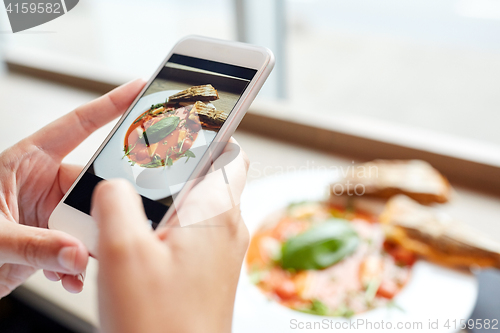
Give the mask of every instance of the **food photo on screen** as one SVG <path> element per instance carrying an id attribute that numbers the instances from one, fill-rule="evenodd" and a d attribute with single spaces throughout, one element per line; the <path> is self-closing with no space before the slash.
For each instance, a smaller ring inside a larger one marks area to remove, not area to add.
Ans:
<path id="1" fill-rule="evenodd" d="M 123 178 L 128 180 L 142 197 L 146 212 L 154 227 L 158 224 L 168 208 L 172 205 L 174 198 L 188 180 L 222 127 L 254 75 L 256 70 L 177 54 L 173 54 L 156 76 L 144 93 L 123 120 L 116 131 L 84 174 L 76 186 L 77 190 L 71 192 L 64 202 L 88 214 L 90 210 L 90 198 L 93 189 L 102 179 Z"/>

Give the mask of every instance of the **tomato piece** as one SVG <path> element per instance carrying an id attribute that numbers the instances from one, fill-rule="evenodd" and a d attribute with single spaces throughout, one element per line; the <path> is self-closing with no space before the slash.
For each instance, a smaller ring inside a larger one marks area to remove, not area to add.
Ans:
<path id="1" fill-rule="evenodd" d="M 360 265 L 359 271 L 359 275 L 361 283 L 365 286 L 369 284 L 372 280 L 376 279 L 383 274 L 383 262 L 381 257 L 373 255 L 371 255 L 364 260 Z"/>
<path id="2" fill-rule="evenodd" d="M 276 286 L 275 291 L 276 295 L 282 299 L 283 300 L 294 298 L 297 296 L 297 292 L 295 286 L 295 285 L 291 280 L 285 279 L 287 280 L 283 280 L 280 284 Z"/>
<path id="3" fill-rule="evenodd" d="M 136 145 L 137 141 L 139 140 L 139 136 L 138 132 L 134 130 L 135 131 L 130 132 L 127 142 L 128 142 L 128 145 L 132 146 L 132 147 Z"/>
<path id="4" fill-rule="evenodd" d="M 417 255 L 413 252 L 404 248 L 400 245 L 389 241 L 384 241 L 384 247 L 385 251 L 391 255 L 397 263 L 406 266 L 411 266 L 415 263 L 417 259 Z"/>
<path id="5" fill-rule="evenodd" d="M 187 122 L 187 126 L 191 131 L 196 132 L 198 132 L 201 128 L 201 123 L 200 125 L 199 121 L 194 121 L 190 119 L 189 118 Z"/>
<path id="6" fill-rule="evenodd" d="M 383 281 L 382 281 L 377 291 L 376 295 L 387 299 L 391 299 L 398 293 L 400 288 L 399 288 L 395 282 L 389 280 L 385 280 Z"/>
<path id="7" fill-rule="evenodd" d="M 148 158 L 149 158 L 149 154 L 148 150 L 146 146 L 144 146 L 136 152 L 135 153 L 135 159 L 138 161 L 142 161 Z"/>
<path id="8" fill-rule="evenodd" d="M 174 115 L 175 116 L 179 117 L 182 120 L 186 119 L 188 117 L 189 113 L 189 112 L 186 107 L 181 107 L 177 109 L 176 108 Z"/>
<path id="9" fill-rule="evenodd" d="M 193 141 L 191 139 L 187 138 L 184 141 L 183 145 L 182 143 L 182 150 L 183 152 L 189 150 L 192 146 L 193 145 Z"/>
<path id="10" fill-rule="evenodd" d="M 409 266 L 412 266 L 416 261 L 417 260 L 417 256 L 412 252 L 408 250 L 401 247 L 399 247 L 398 250 L 395 255 L 396 262 L 402 264 Z"/>

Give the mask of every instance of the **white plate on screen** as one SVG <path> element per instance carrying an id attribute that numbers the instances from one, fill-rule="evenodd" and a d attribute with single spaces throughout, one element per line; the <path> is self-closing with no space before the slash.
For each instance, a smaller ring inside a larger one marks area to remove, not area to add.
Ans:
<path id="1" fill-rule="evenodd" d="M 128 161 L 128 158 L 123 158 L 124 153 L 123 148 L 125 136 L 129 127 L 136 118 L 155 104 L 165 102 L 168 97 L 182 90 L 169 90 L 151 94 L 141 98 L 137 103 L 94 162 L 94 170 L 96 175 L 104 179 L 119 178 L 123 178 L 129 180 L 140 194 L 154 200 L 158 200 L 169 196 L 179 192 L 183 185 L 188 179 L 200 159 L 207 148 L 209 143 L 213 141 L 217 133 L 213 131 L 201 130 L 198 135 L 191 149 L 195 154 L 197 158 L 191 158 L 183 157 L 179 159 L 170 167 L 149 169 L 141 167 L 137 165 L 132 166 Z"/>
<path id="2" fill-rule="evenodd" d="M 312 332 L 384 332 L 389 331 L 400 332 L 456 332 L 453 321 L 459 322 L 470 317 L 476 301 L 478 290 L 477 281 L 474 276 L 438 266 L 424 261 L 418 261 L 413 268 L 411 279 L 401 292 L 395 298 L 395 303 L 405 311 L 395 308 L 380 308 L 352 317 L 351 321 L 362 320 L 373 322 L 390 322 L 394 329 L 368 329 L 361 327 L 356 330 L 324 328 L 306 330 L 294 329 L 292 323 L 321 322 L 326 319 L 330 325 L 350 321 L 342 318 L 317 316 L 294 311 L 266 298 L 257 287 L 250 282 L 245 266 L 242 270 L 237 292 L 234 314 L 233 333 L 278 333 L 303 331 Z M 241 202 L 242 215 L 252 236 L 267 215 L 286 206 L 290 203 L 308 200 L 320 200 L 326 197 L 328 184 L 338 178 L 338 174 L 330 171 L 313 170 L 309 172 L 299 172 L 279 175 L 251 182 L 244 191 Z M 407 323 L 422 322 L 422 329 L 395 329 L 397 322 Z M 438 320 L 439 329 L 429 329 L 429 320 L 434 321 Z M 450 328 L 445 327 L 446 320 L 449 320 Z"/>

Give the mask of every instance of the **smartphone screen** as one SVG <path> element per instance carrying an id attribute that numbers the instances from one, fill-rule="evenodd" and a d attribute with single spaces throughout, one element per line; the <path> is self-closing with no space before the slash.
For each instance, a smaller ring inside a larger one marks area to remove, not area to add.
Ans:
<path id="1" fill-rule="evenodd" d="M 64 202 L 68 205 L 90 215 L 91 196 L 96 185 L 104 179 L 123 178 L 131 182 L 141 196 L 147 217 L 155 229 L 173 202 L 173 198 L 182 188 L 213 141 L 257 71 L 253 69 L 176 54 L 173 54 L 148 87 L 99 154 L 86 170 Z"/>

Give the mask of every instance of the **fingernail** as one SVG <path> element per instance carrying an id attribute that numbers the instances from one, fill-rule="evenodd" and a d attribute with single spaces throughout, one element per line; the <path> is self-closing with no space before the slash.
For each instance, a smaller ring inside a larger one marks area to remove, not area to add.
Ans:
<path id="1" fill-rule="evenodd" d="M 59 251 L 58 258 L 59 263 L 62 267 L 71 271 L 74 271 L 76 266 L 76 260 L 77 248 L 75 247 L 65 247 Z"/>
<path id="2" fill-rule="evenodd" d="M 58 279 L 58 281 L 62 279 L 62 275 L 60 273 L 56 272 L 54 272 L 56 276 Z"/>
<path id="3" fill-rule="evenodd" d="M 84 273 L 79 274 L 77 275 L 77 279 L 83 284 L 85 279 L 85 277 Z"/>

